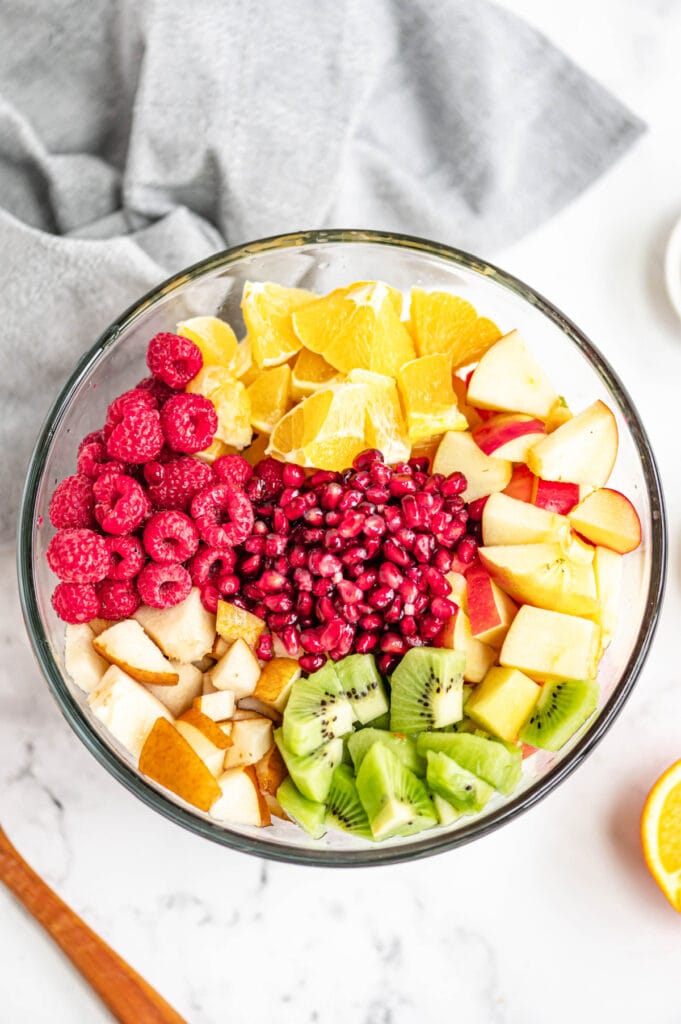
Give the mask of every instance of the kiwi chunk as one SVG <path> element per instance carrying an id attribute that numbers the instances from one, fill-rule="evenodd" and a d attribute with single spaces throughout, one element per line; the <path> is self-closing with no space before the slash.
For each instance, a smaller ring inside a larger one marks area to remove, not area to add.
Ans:
<path id="1" fill-rule="evenodd" d="M 367 815 L 359 798 L 353 772 L 347 765 L 339 765 L 333 773 L 326 803 L 326 824 L 361 837 L 372 839 L 372 833 Z"/>
<path id="2" fill-rule="evenodd" d="M 455 809 L 452 804 L 437 793 L 432 793 L 432 801 L 438 815 L 440 825 L 446 826 L 453 823 L 461 816 L 461 812 Z"/>
<path id="3" fill-rule="evenodd" d="M 458 811 L 472 813 L 480 811 L 486 804 L 493 792 L 493 788 L 473 773 L 467 770 L 446 754 L 429 750 L 427 754 L 427 783 L 432 792 L 442 797 Z"/>
<path id="4" fill-rule="evenodd" d="M 283 718 L 283 739 L 286 746 L 294 755 L 308 755 L 327 742 L 350 731 L 354 718 L 352 707 L 345 695 L 332 663 L 328 662 L 321 669 L 304 679 L 297 680 L 293 685 Z"/>
<path id="5" fill-rule="evenodd" d="M 599 691 L 598 683 L 594 680 L 562 680 L 545 683 L 530 717 L 520 731 L 519 740 L 535 747 L 551 751 L 558 751 L 590 717 L 596 709 Z"/>
<path id="6" fill-rule="evenodd" d="M 313 801 L 322 802 L 326 800 L 334 770 L 341 762 L 343 754 L 343 740 L 339 738 L 332 739 L 307 755 L 295 755 L 286 747 L 281 728 L 274 732 L 274 738 L 294 784 L 303 796 Z"/>
<path id="7" fill-rule="evenodd" d="M 366 727 L 355 732 L 347 738 L 346 742 L 356 771 L 358 771 L 365 756 L 374 743 L 382 743 L 388 747 L 408 769 L 412 771 L 418 776 L 425 777 L 426 767 L 425 758 L 418 753 L 415 739 L 406 735 L 392 733 L 388 731 L 370 727 Z"/>
<path id="8" fill-rule="evenodd" d="M 391 678 L 391 711 L 390 726 L 392 732 L 412 733 L 443 727 L 462 719 L 462 692 L 465 657 L 462 652 L 444 649 L 422 647 L 410 649 L 397 666 Z"/>
<path id="9" fill-rule="evenodd" d="M 441 752 L 454 760 L 464 769 L 472 773 L 505 795 L 510 794 L 519 782 L 522 770 L 522 753 L 520 748 L 469 732 L 447 733 L 437 733 L 429 732 L 420 735 L 417 742 L 417 749 L 422 756 L 426 756 L 428 751 Z"/>
<path id="10" fill-rule="evenodd" d="M 335 663 L 335 670 L 342 687 L 353 707 L 357 720 L 363 724 L 370 722 L 389 711 L 389 704 L 384 684 L 377 668 L 374 656 L 370 654 L 354 654 Z"/>
<path id="11" fill-rule="evenodd" d="M 277 789 L 276 799 L 289 818 L 302 828 L 314 839 L 320 839 L 326 832 L 325 815 L 325 804 L 309 800 L 300 793 L 290 778 L 286 778 Z"/>
<path id="12" fill-rule="evenodd" d="M 437 825 L 439 820 L 424 784 L 404 766 L 397 756 L 386 746 L 380 742 L 374 744 L 365 755 L 356 777 L 356 782 L 358 794 L 369 820 L 373 837 L 379 841 L 394 836 L 408 836 Z"/>

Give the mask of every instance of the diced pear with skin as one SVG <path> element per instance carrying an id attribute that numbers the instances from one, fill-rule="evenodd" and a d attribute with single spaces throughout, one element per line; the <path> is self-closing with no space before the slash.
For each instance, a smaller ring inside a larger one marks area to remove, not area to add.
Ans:
<path id="1" fill-rule="evenodd" d="M 177 662 L 172 662 L 173 667 L 178 673 L 178 682 L 173 686 L 156 686 L 147 684 L 147 689 L 165 705 L 174 717 L 178 717 L 190 708 L 195 698 L 201 693 L 203 680 L 202 674 L 192 663 L 184 664 Z"/>
<path id="2" fill-rule="evenodd" d="M 147 738 L 140 754 L 139 769 L 142 774 L 155 781 L 205 813 L 221 795 L 221 790 L 209 769 L 174 725 L 164 719 L 158 719 Z"/>
<path id="3" fill-rule="evenodd" d="M 269 750 L 273 741 L 272 720 L 265 718 L 234 721 L 231 732 L 232 745 L 226 753 L 225 762 L 225 768 L 229 768 L 244 764 L 256 764 Z"/>
<path id="4" fill-rule="evenodd" d="M 593 565 L 575 561 L 568 557 L 560 544 L 526 544 L 482 547 L 478 552 L 481 562 L 496 582 L 507 594 L 520 603 L 528 603 L 541 608 L 573 615 L 593 615 L 599 607 Z"/>
<path id="5" fill-rule="evenodd" d="M 255 697 L 251 696 L 240 699 L 235 714 L 246 712 L 261 717 L 266 717 L 276 724 L 281 724 L 283 717 L 282 713 L 278 711 L 270 705 L 264 703 Z"/>
<path id="6" fill-rule="evenodd" d="M 279 712 L 284 711 L 293 684 L 301 675 L 300 665 L 296 659 L 285 657 L 275 657 L 264 665 L 252 696 L 264 704 L 269 705 Z"/>
<path id="7" fill-rule="evenodd" d="M 97 636 L 101 633 L 115 624 L 115 620 L 109 620 L 102 618 L 96 618 L 91 620 L 88 624 L 95 636 Z"/>
<path id="8" fill-rule="evenodd" d="M 178 730 L 207 767 L 213 776 L 217 778 L 221 775 L 224 769 L 225 749 L 212 743 L 204 733 L 188 722 L 179 718 L 175 724 Z M 226 732 L 224 737 L 229 738 Z"/>
<path id="9" fill-rule="evenodd" d="M 607 488 L 601 488 L 592 492 L 570 512 L 568 518 L 573 528 L 584 537 L 595 544 L 609 548 L 620 554 L 632 551 L 641 543 L 641 524 L 636 510 L 627 497 L 615 490 Z"/>
<path id="10" fill-rule="evenodd" d="M 493 648 L 472 635 L 469 618 L 463 610 L 459 609 L 446 623 L 442 633 L 441 646 L 463 652 L 465 656 L 465 665 L 463 675 L 465 682 L 476 683 L 480 682 L 496 659 L 496 653 Z"/>
<path id="11" fill-rule="evenodd" d="M 492 417 L 479 425 L 472 432 L 472 436 L 480 448 L 486 454 L 516 462 L 524 462 L 528 449 L 546 434 L 544 423 L 535 417 L 520 414 L 506 413 Z"/>
<path id="12" fill-rule="evenodd" d="M 233 692 L 236 700 L 253 694 L 261 674 L 260 665 L 248 644 L 240 638 L 234 641 L 226 653 L 208 674 L 212 684 L 219 690 L 229 690 Z"/>
<path id="13" fill-rule="evenodd" d="M 267 717 L 252 709 L 247 709 L 237 706 L 231 720 L 231 723 L 238 721 L 243 721 Z M 222 723 L 223 725 L 227 725 L 227 723 Z"/>
<path id="14" fill-rule="evenodd" d="M 221 722 L 232 717 L 235 710 L 235 696 L 233 692 L 228 690 L 216 690 L 214 693 L 197 696 L 193 702 L 193 706 L 201 713 L 216 722 Z"/>
<path id="15" fill-rule="evenodd" d="M 445 575 L 447 580 L 451 588 L 449 599 L 454 601 L 464 612 L 468 613 L 467 602 L 467 587 L 466 578 L 462 573 L 451 571 Z"/>
<path id="16" fill-rule="evenodd" d="M 64 658 L 66 670 L 75 684 L 86 693 L 91 693 L 99 684 L 103 676 L 109 667 L 109 663 L 96 652 L 93 646 L 94 632 L 89 624 L 67 624 L 65 631 Z"/>
<path id="17" fill-rule="evenodd" d="M 569 529 L 569 521 L 564 517 L 501 493 L 490 494 L 482 512 L 482 528 L 483 542 L 486 546 L 537 543 L 556 541 Z"/>
<path id="18" fill-rule="evenodd" d="M 287 822 L 291 820 L 284 811 L 276 797 L 277 796 L 267 793 L 262 793 L 263 798 L 267 806 L 272 817 L 276 817 Z"/>
<path id="19" fill-rule="evenodd" d="M 519 333 L 514 330 L 500 339 L 482 356 L 468 383 L 467 403 L 477 408 L 498 410 L 535 416 L 545 422 L 559 397 L 555 389 L 539 364 L 528 350 Z"/>
<path id="20" fill-rule="evenodd" d="M 218 692 L 217 686 L 216 688 L 211 681 L 209 672 L 203 673 L 202 689 L 201 693 L 205 695 L 213 693 Z"/>
<path id="21" fill-rule="evenodd" d="M 499 656 L 501 666 L 515 668 L 538 681 L 549 679 L 596 679 L 600 647 L 600 627 L 588 619 L 524 605 L 519 610 L 507 634 Z"/>
<path id="22" fill-rule="evenodd" d="M 497 649 L 501 646 L 510 625 L 517 612 L 517 606 L 511 599 L 491 578 L 489 574 L 481 565 L 471 570 L 466 578 L 468 595 L 467 610 L 473 637 Z"/>
<path id="23" fill-rule="evenodd" d="M 157 686 L 172 686 L 178 683 L 179 675 L 165 656 L 134 619 L 125 619 L 116 623 L 93 639 L 93 649 L 110 663 L 118 665 L 122 670 L 140 682 L 153 684 Z"/>
<path id="24" fill-rule="evenodd" d="M 271 824 L 271 817 L 267 803 L 259 790 L 255 771 L 252 766 L 241 766 L 228 769 L 219 777 L 218 782 L 222 796 L 211 806 L 210 815 L 217 820 L 225 823 L 239 825 L 266 826 Z"/>
<path id="25" fill-rule="evenodd" d="M 182 715 L 178 721 L 183 722 L 192 726 L 205 735 L 212 744 L 220 749 L 225 750 L 232 746 L 232 741 L 229 735 L 226 735 L 215 721 L 195 707 L 192 707 Z"/>
<path id="26" fill-rule="evenodd" d="M 466 705 L 466 715 L 482 728 L 503 740 L 510 742 L 515 742 L 521 727 L 529 717 L 540 695 L 541 687 L 526 675 L 517 669 L 505 667 L 492 667 L 483 680 L 474 690 Z"/>
<path id="27" fill-rule="evenodd" d="M 566 481 L 601 488 L 606 484 L 614 465 L 618 449 L 618 432 L 615 418 L 611 410 L 600 399 L 569 420 L 531 448 L 527 456 L 527 465 L 533 473 L 545 480 Z"/>
<path id="28" fill-rule="evenodd" d="M 198 661 L 212 650 L 215 637 L 215 615 L 207 611 L 202 603 L 199 589 L 194 587 L 183 602 L 168 608 L 158 609 L 142 605 L 133 616 L 168 658 L 185 663 Z"/>
<path id="29" fill-rule="evenodd" d="M 223 637 L 218 634 L 216 634 L 211 653 L 211 657 L 216 661 L 218 660 L 226 654 L 230 645 Z"/>
<path id="30" fill-rule="evenodd" d="M 88 697 L 88 702 L 95 717 L 101 721 L 115 739 L 137 759 L 148 736 L 158 718 L 164 718 L 172 722 L 172 716 L 165 706 L 142 685 L 115 665 L 111 665 L 102 678 L 99 685 Z"/>
<path id="31" fill-rule="evenodd" d="M 608 548 L 599 546 L 595 549 L 594 570 L 600 607 L 594 618 L 601 628 L 601 640 L 603 650 L 607 647 L 611 641 L 617 625 L 620 600 L 622 591 L 623 559 L 622 555 Z"/>
<path id="32" fill-rule="evenodd" d="M 267 752 L 254 765 L 260 790 L 264 794 L 275 796 L 280 784 L 289 775 L 277 745 L 273 743 Z"/>
<path id="33" fill-rule="evenodd" d="M 510 461 L 485 455 L 474 441 L 470 431 L 455 431 L 445 433 L 433 461 L 432 473 L 441 473 L 446 476 L 458 471 L 466 475 L 467 487 L 462 496 L 468 503 L 497 491 L 502 491 L 510 481 L 513 467 Z"/>
<path id="34" fill-rule="evenodd" d="M 265 628 L 265 623 L 262 619 L 243 609 L 224 601 L 218 601 L 216 624 L 217 631 L 227 642 L 232 643 L 237 640 L 241 639 L 255 648 L 258 640 Z"/>

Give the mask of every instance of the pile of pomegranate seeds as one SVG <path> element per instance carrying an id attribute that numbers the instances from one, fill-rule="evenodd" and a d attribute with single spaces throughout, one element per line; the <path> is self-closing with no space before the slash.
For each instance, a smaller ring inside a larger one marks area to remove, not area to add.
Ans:
<path id="1" fill-rule="evenodd" d="M 261 617 L 307 672 L 323 666 L 327 656 L 337 660 L 351 653 L 375 652 L 381 671 L 388 672 L 411 646 L 436 645 L 445 623 L 456 610 L 446 572 L 467 566 L 476 557 L 479 513 L 473 520 L 461 496 L 467 484 L 462 473 L 429 475 L 427 458 L 416 458 L 389 468 L 377 450 L 366 450 L 343 472 L 317 471 L 308 476 L 302 467 L 266 459 L 259 463 L 244 488 L 253 508 L 251 535 L 234 549 L 237 557 L 234 567 L 205 584 L 202 593 L 208 607 L 220 597 Z M 272 656 L 272 641 L 268 636 L 257 653 L 265 660 Z"/>

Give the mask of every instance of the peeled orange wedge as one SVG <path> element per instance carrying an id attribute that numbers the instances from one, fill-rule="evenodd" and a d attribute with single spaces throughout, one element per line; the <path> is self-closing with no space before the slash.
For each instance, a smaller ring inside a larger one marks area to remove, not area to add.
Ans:
<path id="1" fill-rule="evenodd" d="M 317 299 L 314 294 L 303 289 L 289 288 L 272 283 L 245 282 L 241 306 L 254 361 L 260 367 L 271 367 L 285 362 L 297 353 L 302 346 L 291 325 L 291 315 L 293 311 Z"/>
<path id="2" fill-rule="evenodd" d="M 473 305 L 460 297 L 442 291 L 428 292 L 414 287 L 411 292 L 410 327 L 419 357 L 434 353 L 443 353 L 450 356 L 452 369 L 474 362 L 501 337 L 501 332 L 491 320 L 478 316 Z"/>
<path id="3" fill-rule="evenodd" d="M 199 348 L 202 354 L 204 365 L 213 364 L 230 367 L 237 353 L 238 344 L 236 336 L 231 327 L 224 321 L 212 316 L 198 316 L 177 324 L 177 333 L 193 341 Z"/>
<path id="4" fill-rule="evenodd" d="M 340 382 L 343 376 L 320 355 L 304 348 L 297 355 L 292 368 L 292 393 L 295 400 L 305 397 L 325 385 Z"/>
<path id="5" fill-rule="evenodd" d="M 464 430 L 468 427 L 467 419 L 458 411 L 456 395 L 453 390 L 449 356 L 442 354 L 432 354 L 409 361 L 399 369 L 397 379 L 406 416 L 409 441 L 416 442 L 447 431 Z"/>
<path id="6" fill-rule="evenodd" d="M 343 373 L 348 373 L 355 367 L 395 377 L 401 365 L 415 357 L 414 345 L 409 333 L 400 319 L 401 294 L 382 282 L 358 282 L 345 288 L 339 289 L 295 311 L 292 317 L 293 329 L 300 343 L 312 352 L 322 355 L 327 362 Z"/>
<path id="7" fill-rule="evenodd" d="M 249 444 L 252 438 L 251 419 L 251 402 L 244 383 L 236 379 L 227 367 L 214 365 L 205 365 L 189 383 L 186 389 L 189 393 L 201 394 L 209 399 L 214 405 L 218 419 L 218 427 L 214 439 L 241 450 Z"/>
<path id="8" fill-rule="evenodd" d="M 673 764 L 657 781 L 650 792 L 644 806 L 641 822 L 641 836 L 644 856 L 649 869 L 668 900 L 677 911 L 681 911 L 681 760 Z"/>
<path id="9" fill-rule="evenodd" d="M 247 392 L 251 405 L 251 424 L 256 430 L 266 433 L 270 433 L 276 424 L 291 406 L 291 368 L 287 363 L 267 370 L 261 370 L 255 380 L 247 387 Z"/>

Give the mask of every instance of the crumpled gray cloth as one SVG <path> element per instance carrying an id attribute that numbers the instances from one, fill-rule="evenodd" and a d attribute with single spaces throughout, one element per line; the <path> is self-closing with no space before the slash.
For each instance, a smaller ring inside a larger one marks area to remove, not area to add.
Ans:
<path id="1" fill-rule="evenodd" d="M 605 170 L 641 133 L 642 123 L 531 27 L 483 0 L 193 0 L 5 0 L 0 9 L 0 255 L 2 315 L 0 321 L 0 538 L 10 536 L 28 457 L 41 419 L 75 360 L 120 311 L 165 276 L 227 245 L 289 230 L 334 226 L 395 230 L 429 237 L 489 256 L 549 217 Z"/>

